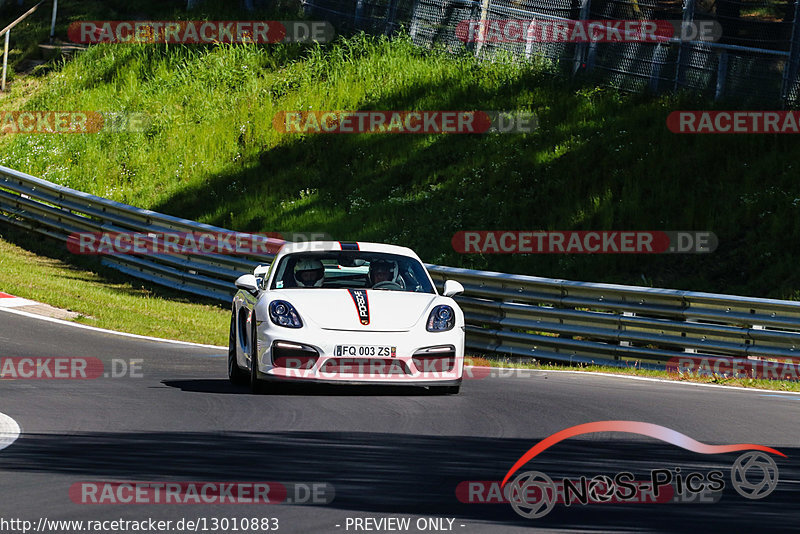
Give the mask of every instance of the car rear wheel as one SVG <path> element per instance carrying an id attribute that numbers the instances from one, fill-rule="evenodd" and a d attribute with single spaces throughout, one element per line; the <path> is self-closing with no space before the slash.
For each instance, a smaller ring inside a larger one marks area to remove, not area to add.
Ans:
<path id="1" fill-rule="evenodd" d="M 237 385 L 242 385 L 246 383 L 247 379 L 246 373 L 238 366 L 237 353 L 236 324 L 235 321 L 235 310 L 232 314 L 229 337 L 228 360 L 228 375 L 230 383 Z"/>

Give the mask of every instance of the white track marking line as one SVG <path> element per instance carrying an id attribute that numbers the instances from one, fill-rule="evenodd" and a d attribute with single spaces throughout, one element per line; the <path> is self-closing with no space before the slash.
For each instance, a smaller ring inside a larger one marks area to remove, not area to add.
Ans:
<path id="1" fill-rule="evenodd" d="M 0 450 L 8 447 L 18 438 L 21 432 L 20 427 L 14 419 L 0 412 Z"/>
<path id="2" fill-rule="evenodd" d="M 32 305 L 38 304 L 37 302 L 17 297 L 4 297 L 0 299 L 0 308 L 7 308 Z"/>

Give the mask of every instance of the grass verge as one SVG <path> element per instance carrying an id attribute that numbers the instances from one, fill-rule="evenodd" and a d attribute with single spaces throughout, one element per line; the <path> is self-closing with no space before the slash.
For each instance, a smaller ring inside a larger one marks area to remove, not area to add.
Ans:
<path id="1" fill-rule="evenodd" d="M 0 291 L 45 303 L 81 314 L 75 321 L 84 324 L 119 331 L 162 338 L 226 346 L 230 313 L 228 309 L 214 303 L 200 301 L 139 283 L 112 271 L 89 265 L 75 266 L 57 258 L 40 256 L 13 243 L 5 228 L 0 228 Z"/>

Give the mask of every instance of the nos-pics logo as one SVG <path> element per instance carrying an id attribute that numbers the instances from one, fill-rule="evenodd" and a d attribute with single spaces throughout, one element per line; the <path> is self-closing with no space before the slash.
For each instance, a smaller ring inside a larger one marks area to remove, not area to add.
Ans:
<path id="1" fill-rule="evenodd" d="M 601 432 L 618 432 L 645 435 L 700 454 L 720 454 L 741 451 L 746 451 L 735 460 L 729 471 L 729 481 L 738 494 L 749 500 L 763 499 L 772 493 L 778 484 L 779 475 L 777 465 L 770 455 L 787 456 L 778 450 L 762 445 L 752 444 L 708 445 L 669 428 L 649 423 L 630 421 L 600 421 L 570 427 L 544 439 L 531 448 L 511 467 L 500 484 L 505 498 L 519 515 L 532 519 L 545 517 L 558 502 L 568 506 L 576 504 L 617 503 L 716 502 L 726 484 L 724 471 L 718 470 L 703 472 L 682 472 L 680 468 L 652 470 L 649 478 L 637 481 L 631 472 L 622 472 L 612 476 L 603 475 L 587 478 L 554 480 L 546 474 L 535 470 L 522 472 L 510 480 L 522 467 L 548 448 L 566 439 L 585 434 Z"/>

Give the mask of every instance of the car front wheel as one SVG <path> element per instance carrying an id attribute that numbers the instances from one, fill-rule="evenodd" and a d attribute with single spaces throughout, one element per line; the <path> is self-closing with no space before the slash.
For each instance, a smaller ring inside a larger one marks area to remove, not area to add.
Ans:
<path id="1" fill-rule="evenodd" d="M 261 382 L 258 378 L 258 342 L 256 320 L 255 312 L 252 312 L 251 321 L 250 354 L 251 367 L 250 380 L 250 389 L 253 394 L 258 394 L 263 392 L 263 387 Z"/>
<path id="2" fill-rule="evenodd" d="M 229 336 L 228 359 L 228 378 L 231 383 L 237 385 L 242 385 L 246 383 L 247 379 L 246 373 L 239 367 L 237 359 L 237 343 L 236 334 L 235 311 L 232 313 Z"/>

